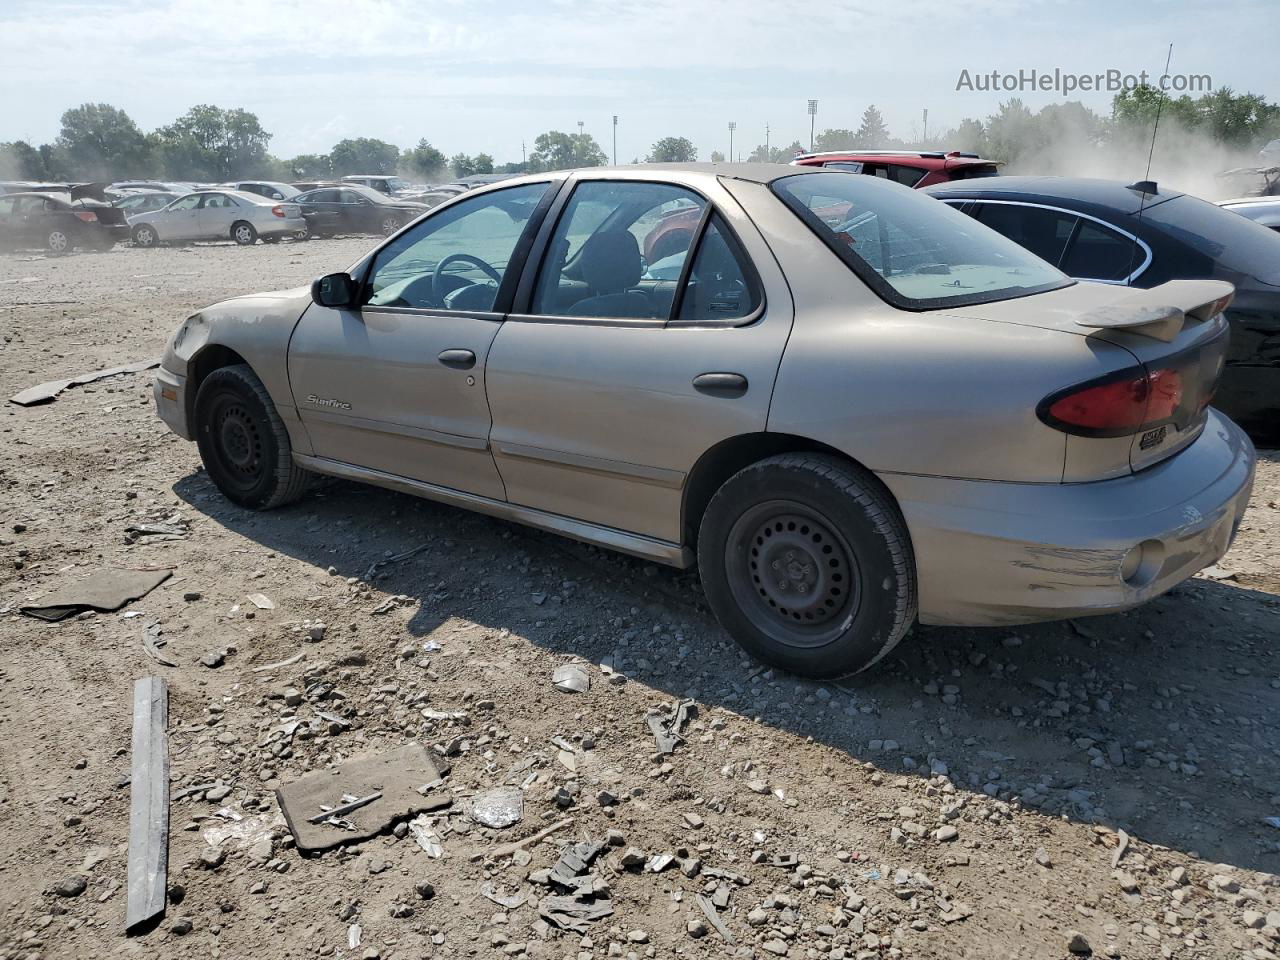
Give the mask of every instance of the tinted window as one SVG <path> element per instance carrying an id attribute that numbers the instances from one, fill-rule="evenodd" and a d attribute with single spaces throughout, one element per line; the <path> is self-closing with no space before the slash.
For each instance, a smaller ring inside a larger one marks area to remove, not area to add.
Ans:
<path id="1" fill-rule="evenodd" d="M 305 195 L 305 199 L 310 202 L 337 202 L 339 191 L 332 189 L 322 189 Z"/>
<path id="2" fill-rule="evenodd" d="M 980 203 L 975 215 L 980 221 L 1055 266 L 1060 263 L 1064 251 L 1079 218 L 1073 214 L 1061 213 L 1041 208 L 1014 204 Z"/>
<path id="3" fill-rule="evenodd" d="M 739 320 L 752 314 L 760 304 L 759 294 L 744 265 L 739 252 L 721 218 L 716 214 L 711 219 L 700 241 L 681 301 L 679 321 L 690 323 L 713 323 Z"/>
<path id="4" fill-rule="evenodd" d="M 348 190 L 342 190 L 338 192 L 339 194 L 339 202 L 352 204 L 361 202 L 364 198 L 354 191 Z"/>
<path id="5" fill-rule="evenodd" d="M 888 187 L 869 178 L 821 172 L 788 176 L 773 182 L 772 189 L 843 261 L 883 298 L 907 309 L 924 309 L 1003 300 L 1069 285 L 1071 281 L 1053 267 L 961 213 L 918 192 Z"/>
<path id="6" fill-rule="evenodd" d="M 904 165 L 894 164 L 888 164 L 887 169 L 889 178 L 908 187 L 913 187 L 925 176 L 925 171 Z"/>
<path id="7" fill-rule="evenodd" d="M 850 161 L 837 161 L 823 164 L 824 169 L 839 170 L 854 173 L 864 173 L 864 164 L 860 162 Z"/>
<path id="8" fill-rule="evenodd" d="M 534 314 L 610 318 L 668 319 L 676 284 L 668 268 L 673 267 L 676 275 L 692 240 L 704 201 L 691 191 L 668 184 L 616 181 L 588 181 L 578 185 L 561 215 L 543 261 L 531 310 Z M 662 254 L 647 270 L 641 250 L 647 247 Z"/>
<path id="9" fill-rule="evenodd" d="M 1280 236 L 1245 218 L 1206 201 L 1185 195 L 1148 206 L 1143 212 L 1143 220 L 1220 264 L 1228 270 L 1247 274 L 1273 284 L 1280 284 Z"/>
<path id="10" fill-rule="evenodd" d="M 0 198 L 0 216 L 8 215 L 13 213 L 16 200 L 11 197 Z"/>
<path id="11" fill-rule="evenodd" d="M 1123 280 L 1145 263 L 1145 253 L 1135 243 L 1117 232 L 1092 221 L 1081 219 L 1079 228 L 1061 264 L 1061 269 L 1070 276 L 1078 278 L 1117 281 Z"/>
<path id="12" fill-rule="evenodd" d="M 548 184 L 538 183 L 505 189 L 462 201 L 416 224 L 379 251 L 372 266 L 366 292 L 366 303 L 371 306 L 391 306 L 483 312 L 492 310 L 511 255 Z"/>

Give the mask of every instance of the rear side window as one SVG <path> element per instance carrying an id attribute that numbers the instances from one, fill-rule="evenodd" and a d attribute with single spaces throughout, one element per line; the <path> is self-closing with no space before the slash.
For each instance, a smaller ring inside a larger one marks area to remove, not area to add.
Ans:
<path id="1" fill-rule="evenodd" d="M 1077 278 L 1110 281 L 1122 281 L 1145 264 L 1146 253 L 1131 240 L 1115 231 L 1089 220 L 1081 219 L 1075 236 L 1072 240 L 1060 268 L 1070 276 Z"/>
<path id="2" fill-rule="evenodd" d="M 1243 273 L 1271 284 L 1280 285 L 1280 235 L 1235 213 L 1195 197 L 1184 195 L 1147 206 L 1143 212 L 1143 220 L 1230 271 Z"/>
<path id="3" fill-rule="evenodd" d="M 757 310 L 761 303 L 761 296 L 753 276 L 745 267 L 745 258 L 719 215 L 711 217 L 701 238 L 681 297 L 679 314 L 676 320 L 681 324 L 711 324 L 730 323 L 747 318 Z"/>
<path id="4" fill-rule="evenodd" d="M 773 181 L 772 190 L 848 267 L 885 300 L 904 309 L 923 310 L 1012 299 L 1069 285 L 1073 282 L 1051 265 L 955 209 L 917 191 L 900 190 L 869 178 L 830 172 L 793 174 Z"/>
<path id="5" fill-rule="evenodd" d="M 1075 215 L 1062 213 L 1041 208 L 1016 204 L 981 203 L 975 215 L 980 221 L 1049 263 L 1059 265 L 1078 219 Z"/>

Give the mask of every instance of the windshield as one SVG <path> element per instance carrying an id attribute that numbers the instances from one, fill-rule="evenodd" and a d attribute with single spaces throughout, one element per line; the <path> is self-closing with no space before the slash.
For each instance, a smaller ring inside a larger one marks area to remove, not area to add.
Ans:
<path id="1" fill-rule="evenodd" d="M 1230 271 L 1246 274 L 1269 284 L 1280 285 L 1280 235 L 1234 212 L 1189 195 L 1182 195 L 1161 203 L 1152 204 L 1143 210 L 1144 219 Z"/>
<path id="2" fill-rule="evenodd" d="M 906 309 L 922 310 L 1004 300 L 1070 285 L 1074 281 L 1026 250 L 943 203 L 905 187 L 874 178 L 823 172 L 785 177 L 773 183 L 774 192 L 862 279 L 887 301 Z"/>

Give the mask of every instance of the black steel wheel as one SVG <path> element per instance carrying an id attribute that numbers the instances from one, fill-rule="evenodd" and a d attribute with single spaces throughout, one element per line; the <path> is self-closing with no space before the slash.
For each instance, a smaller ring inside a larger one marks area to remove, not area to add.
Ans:
<path id="1" fill-rule="evenodd" d="M 294 464 L 287 432 L 263 384 L 246 364 L 215 369 L 200 385 L 195 402 L 195 427 L 197 444 L 208 474 L 220 491 L 236 504 L 253 509 L 269 509 L 297 499 L 304 493 L 311 475 Z"/>
<path id="2" fill-rule="evenodd" d="M 856 465 L 824 454 L 786 454 L 759 461 L 729 478 L 712 499 L 703 517 L 698 538 L 699 569 L 710 606 L 723 626 L 744 648 L 762 660 L 802 676 L 825 680 L 860 672 L 884 657 L 910 629 L 916 614 L 915 572 L 909 537 L 895 502 L 875 477 Z"/>

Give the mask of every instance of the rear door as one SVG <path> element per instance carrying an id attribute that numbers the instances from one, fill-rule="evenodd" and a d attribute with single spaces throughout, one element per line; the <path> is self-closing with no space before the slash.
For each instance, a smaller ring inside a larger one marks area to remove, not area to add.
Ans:
<path id="1" fill-rule="evenodd" d="M 582 174 L 559 202 L 562 208 L 542 226 L 539 262 L 530 259 L 514 311 L 495 339 L 486 373 L 493 424 L 491 445 L 511 502 L 672 543 L 682 543 L 681 504 L 686 477 L 706 450 L 730 436 L 764 430 L 775 374 L 792 319 L 791 298 L 771 253 L 745 213 L 717 182 L 704 195 L 674 182 L 594 179 Z M 658 264 L 643 263 L 639 244 L 674 203 L 690 203 L 701 211 L 696 230 Z M 665 269 L 677 258 L 684 264 L 670 281 Z"/>
<path id="2" fill-rule="evenodd" d="M 293 334 L 287 362 L 295 403 L 318 456 L 498 500 L 505 499 L 502 483 L 489 450 L 490 413 L 485 394 L 486 362 L 536 222 L 546 210 L 538 206 L 550 184 L 542 181 L 487 193 L 442 210 L 385 244 L 372 258 L 362 285 L 362 306 L 354 310 L 309 306 Z"/>
<path id="3" fill-rule="evenodd" d="M 19 198 L 10 196 L 0 197 L 0 245 L 18 247 L 24 238 L 20 216 L 16 210 Z"/>

